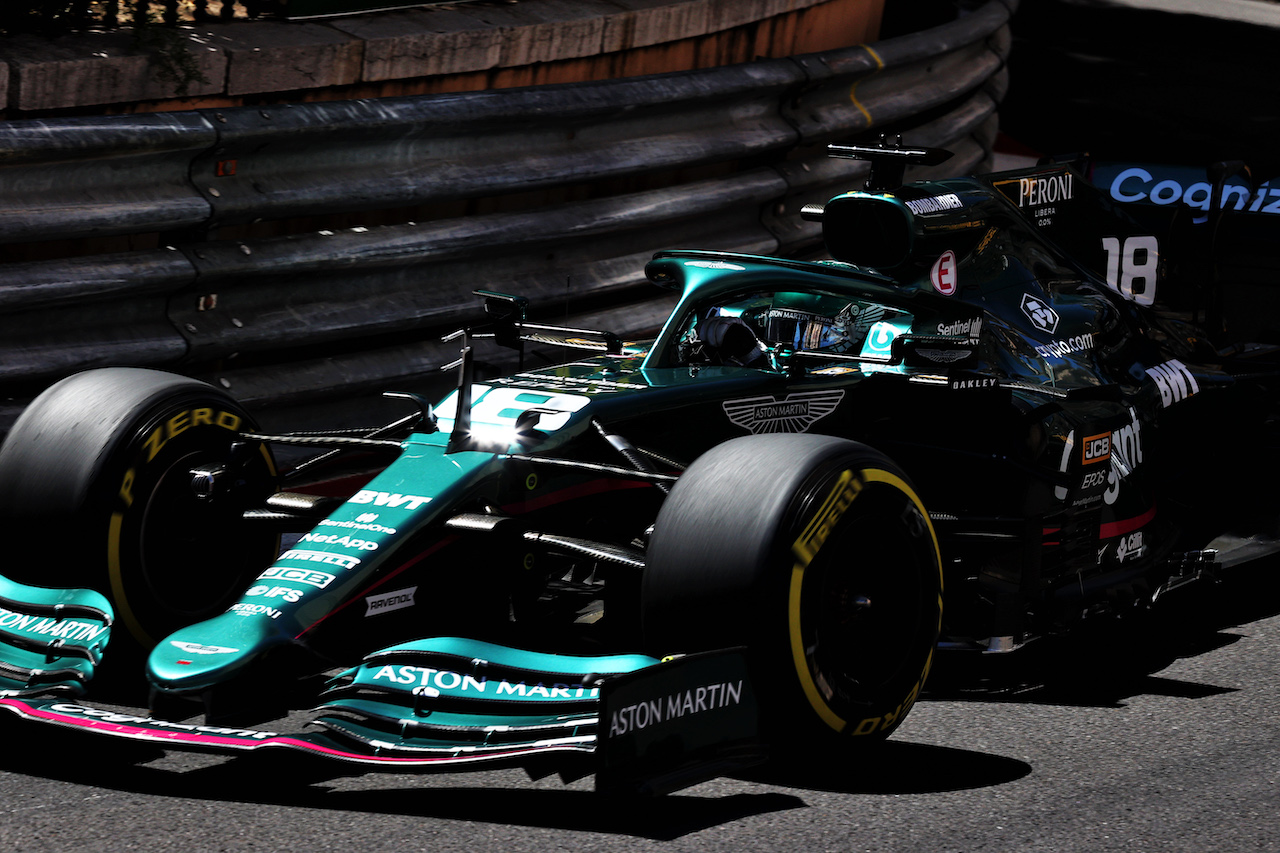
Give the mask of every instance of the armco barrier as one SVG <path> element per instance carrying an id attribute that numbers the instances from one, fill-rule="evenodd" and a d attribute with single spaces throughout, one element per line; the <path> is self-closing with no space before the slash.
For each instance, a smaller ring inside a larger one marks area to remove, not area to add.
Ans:
<path id="1" fill-rule="evenodd" d="M 825 158 L 825 143 L 885 131 L 903 132 L 909 142 L 951 148 L 957 155 L 927 175 L 958 174 L 987 166 L 1006 80 L 1007 22 L 1017 0 L 989 0 L 939 28 L 840 51 L 648 78 L 435 96 L 0 124 L 0 243 L 160 233 L 160 248 L 0 265 L 0 384 L 12 401 L 0 414 L 4 429 L 27 396 L 58 377 L 99 364 L 134 364 L 168 368 L 217 381 L 251 406 L 261 408 L 420 382 L 456 356 L 439 334 L 476 317 L 475 288 L 501 289 L 530 297 L 536 307 L 577 325 L 602 323 L 627 336 L 653 329 L 671 299 L 643 282 L 643 263 L 658 249 L 681 246 L 792 255 L 815 250 L 819 232 L 797 217 L 800 206 L 859 184 L 864 164 Z M 535 207 L 364 228 L 334 228 L 267 237 L 216 238 L 244 223 L 514 197 L 537 190 Z M 603 194 L 626 180 L 641 187 L 652 178 L 657 187 Z"/>
<path id="2" fill-rule="evenodd" d="M 172 230 L 200 225 L 211 218 L 211 207 L 191 185 L 190 171 L 193 160 L 217 144 L 218 135 L 206 116 L 194 111 L 145 115 L 0 122 L 0 239 L 1 243 Z"/>

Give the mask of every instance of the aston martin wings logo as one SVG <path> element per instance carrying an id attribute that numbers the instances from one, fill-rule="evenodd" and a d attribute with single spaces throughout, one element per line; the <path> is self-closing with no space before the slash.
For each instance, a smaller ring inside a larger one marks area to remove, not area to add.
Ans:
<path id="1" fill-rule="evenodd" d="M 836 409 L 845 394 L 843 390 L 792 393 L 780 401 L 770 395 L 723 402 L 723 407 L 730 421 L 753 434 L 772 433 L 806 433 L 811 425 Z"/>
<path id="2" fill-rule="evenodd" d="M 204 655 L 213 654 L 222 654 L 238 652 L 238 648 L 227 647 L 208 645 L 183 641 L 171 640 L 170 644 L 189 654 L 200 654 Z"/>

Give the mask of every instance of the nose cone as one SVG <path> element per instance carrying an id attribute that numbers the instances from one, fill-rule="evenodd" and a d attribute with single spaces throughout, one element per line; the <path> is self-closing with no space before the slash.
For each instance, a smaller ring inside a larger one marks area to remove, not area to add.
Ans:
<path id="1" fill-rule="evenodd" d="M 147 678 L 157 690 L 173 694 L 196 693 L 231 680 L 268 650 L 288 642 L 267 617 L 256 618 L 228 612 L 208 620 L 183 628 L 161 641 L 151 652 L 147 666 Z"/>

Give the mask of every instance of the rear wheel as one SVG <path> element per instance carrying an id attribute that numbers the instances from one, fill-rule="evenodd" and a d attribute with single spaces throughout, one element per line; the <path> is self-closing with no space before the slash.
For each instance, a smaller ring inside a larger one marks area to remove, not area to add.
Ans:
<path id="1" fill-rule="evenodd" d="M 941 573 L 937 541 L 923 506 L 903 472 L 883 454 L 855 442 L 823 435 L 768 435 L 739 438 L 716 447 L 695 462 L 674 486 L 655 522 L 643 577 L 641 603 L 646 643 L 654 654 L 680 653 L 733 646 L 747 646 L 765 703 L 766 724 L 776 732 L 801 725 L 819 732 L 869 740 L 884 738 L 902 722 L 919 694 L 931 664 L 941 618 Z"/>
<path id="2" fill-rule="evenodd" d="M 110 368 L 79 373 L 52 386 L 24 411 L 0 447 L 0 513 L 11 543 L 19 543 L 9 574 L 32 585 L 91 587 L 111 598 L 119 625 L 138 648 L 147 649 L 181 625 L 208 618 L 229 606 L 279 551 L 275 532 L 255 529 L 244 521 L 244 508 L 260 503 L 274 489 L 275 467 L 266 446 L 241 440 L 239 432 L 253 428 L 248 415 L 231 397 L 206 383 L 158 371 L 130 368 Z M 207 484 L 203 495 L 192 485 L 197 478 Z"/>

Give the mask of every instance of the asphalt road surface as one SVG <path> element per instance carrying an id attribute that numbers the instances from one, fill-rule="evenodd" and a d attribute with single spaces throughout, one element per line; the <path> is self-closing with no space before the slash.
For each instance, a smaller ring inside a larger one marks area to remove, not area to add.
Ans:
<path id="1" fill-rule="evenodd" d="M 847 757 L 806 753 L 799 742 L 791 765 L 703 784 L 657 800 L 608 800 L 593 793 L 590 778 L 566 786 L 554 778 L 533 782 L 517 770 L 433 776 L 372 774 L 315 781 L 284 756 L 221 757 L 162 752 L 151 747 L 0 718 L 0 850 L 292 851 L 347 850 L 450 851 L 522 850 L 875 851 L 1235 851 L 1280 849 L 1276 761 L 1280 748 L 1276 663 L 1280 640 L 1280 566 L 1272 561 L 1229 583 L 1192 592 L 1138 632 L 1105 626 L 1070 643 L 1031 645 L 1019 656 L 946 666 L 895 738 L 878 749 Z"/>

